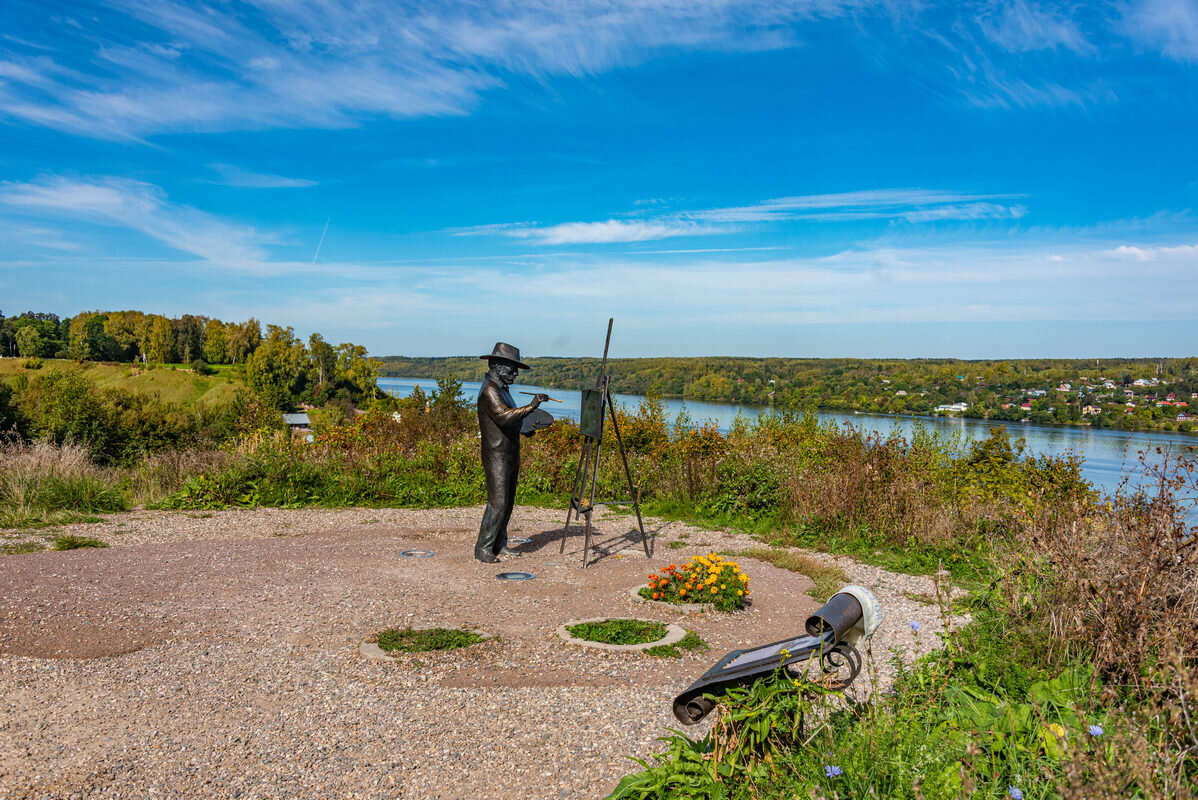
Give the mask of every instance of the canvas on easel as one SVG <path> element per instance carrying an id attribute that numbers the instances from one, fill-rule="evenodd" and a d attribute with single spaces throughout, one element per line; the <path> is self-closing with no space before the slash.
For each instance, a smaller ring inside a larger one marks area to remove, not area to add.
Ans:
<path id="1" fill-rule="evenodd" d="M 609 319 L 601 369 L 594 389 L 583 389 L 580 413 L 580 430 L 583 440 L 581 453 L 562 537 L 560 552 L 564 553 L 572 517 L 583 520 L 583 568 L 588 567 L 591 547 L 592 513 L 596 505 L 632 505 L 635 511 L 646 557 L 651 557 L 648 539 L 644 529 L 637 493 L 620 433 L 613 402 L 610 395 L 610 376 L 606 370 L 613 320 Z M 629 500 L 594 500 L 603 435 L 605 406 L 608 413 L 625 472 L 630 496 Z"/>

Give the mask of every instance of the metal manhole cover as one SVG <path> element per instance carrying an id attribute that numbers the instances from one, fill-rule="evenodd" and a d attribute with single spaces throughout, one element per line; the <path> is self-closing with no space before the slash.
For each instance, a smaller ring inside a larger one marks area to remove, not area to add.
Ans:
<path id="1" fill-rule="evenodd" d="M 531 543 L 531 538 L 512 538 L 508 540 L 508 544 L 518 545 L 522 545 Z"/>
<path id="2" fill-rule="evenodd" d="M 400 552 L 399 556 L 413 558 L 425 558 L 434 556 L 434 552 L 430 550 L 408 550 Z"/>
<path id="3" fill-rule="evenodd" d="M 534 579 L 534 574 L 526 572 L 504 572 L 498 574 L 496 577 L 501 580 L 508 581 L 524 581 Z"/>
<path id="4" fill-rule="evenodd" d="M 565 562 L 551 561 L 544 561 L 542 565 L 549 566 L 566 566 Z"/>

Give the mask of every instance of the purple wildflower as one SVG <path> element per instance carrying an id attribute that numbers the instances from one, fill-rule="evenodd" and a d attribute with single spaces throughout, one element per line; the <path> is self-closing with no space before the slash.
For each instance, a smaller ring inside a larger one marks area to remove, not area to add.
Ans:
<path id="1" fill-rule="evenodd" d="M 844 772 L 839 766 L 827 765 L 825 768 L 825 774 L 830 779 L 838 777 Z"/>
<path id="2" fill-rule="evenodd" d="M 1092 737 L 1099 737 L 1103 735 L 1104 731 L 1103 727 L 1095 724 L 1088 725 L 1088 731 Z"/>
<path id="3" fill-rule="evenodd" d="M 912 630 L 916 632 L 920 630 L 921 624 L 917 621 L 910 621 L 909 624 Z"/>
<path id="4" fill-rule="evenodd" d="M 1018 788 L 1014 786 L 1009 786 L 1008 792 L 1009 796 L 1013 800 L 1022 800 L 1023 796 L 1022 791 Z"/>

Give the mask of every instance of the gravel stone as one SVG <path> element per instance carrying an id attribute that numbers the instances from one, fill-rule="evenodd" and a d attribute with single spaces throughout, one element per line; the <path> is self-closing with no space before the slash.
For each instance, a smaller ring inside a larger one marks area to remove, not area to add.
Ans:
<path id="1" fill-rule="evenodd" d="M 583 571 L 577 527 L 559 555 L 563 510 L 516 507 L 512 535 L 528 537 L 524 557 L 486 566 L 471 557 L 482 507 L 445 509 L 263 509 L 204 512 L 135 511 L 59 530 L 105 540 L 110 548 L 0 556 L 0 798 L 591 798 L 605 796 L 634 765 L 629 756 L 646 757 L 677 724 L 670 711 L 671 699 L 726 651 L 794 636 L 818 603 L 806 594 L 810 579 L 751 559 L 738 559 L 753 581 L 752 613 L 692 615 L 633 601 L 627 590 L 663 565 L 701 553 L 761 546 L 744 535 L 646 519 L 654 533 L 655 559 L 645 560 L 633 518 L 595 513 L 596 561 Z M 846 558 L 811 554 L 834 564 L 878 596 L 885 618 L 871 645 L 871 667 L 854 688 L 860 694 L 889 687 L 891 650 L 907 661 L 939 645 L 939 632 L 963 622 L 916 598 L 937 595 L 933 579 L 893 574 Z M 571 647 L 553 634 L 565 620 L 601 616 L 644 616 L 693 630 L 711 645 L 711 652 L 672 659 Z M 496 638 L 455 651 L 398 655 L 381 663 L 361 658 L 358 645 L 387 627 L 480 627 Z M 535 566 L 536 582 L 496 582 L 495 573 Z M 41 539 L 40 532 L 0 531 L 4 542 Z M 407 549 L 433 549 L 433 558 L 400 558 Z"/>

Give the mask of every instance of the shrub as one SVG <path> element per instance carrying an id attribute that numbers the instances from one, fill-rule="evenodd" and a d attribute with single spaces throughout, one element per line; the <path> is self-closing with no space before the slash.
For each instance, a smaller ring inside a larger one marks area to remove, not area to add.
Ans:
<path id="1" fill-rule="evenodd" d="M 713 553 L 706 555 L 693 557 L 680 568 L 672 564 L 665 567 L 658 573 L 650 573 L 648 587 L 639 592 L 648 599 L 679 604 L 696 603 L 712 603 L 718 610 L 733 611 L 742 608 L 750 596 L 749 579 L 736 562 L 726 560 L 718 554 Z"/>
<path id="2" fill-rule="evenodd" d="M 29 370 L 38 370 L 42 368 L 44 364 L 43 360 L 39 357 L 34 356 L 23 359 L 21 363 L 22 367 Z"/>

